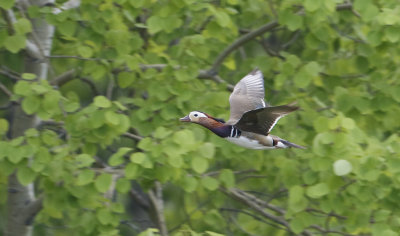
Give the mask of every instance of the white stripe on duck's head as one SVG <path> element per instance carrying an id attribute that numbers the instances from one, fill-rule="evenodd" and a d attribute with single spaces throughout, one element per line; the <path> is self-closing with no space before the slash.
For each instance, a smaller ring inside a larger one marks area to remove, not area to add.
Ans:
<path id="1" fill-rule="evenodd" d="M 200 122 L 201 118 L 208 118 L 216 121 L 221 123 L 225 123 L 225 121 L 223 119 L 215 118 L 203 112 L 199 111 L 193 111 L 189 113 L 190 114 L 182 118 L 180 118 L 180 121 L 185 122 L 201 123 Z"/>

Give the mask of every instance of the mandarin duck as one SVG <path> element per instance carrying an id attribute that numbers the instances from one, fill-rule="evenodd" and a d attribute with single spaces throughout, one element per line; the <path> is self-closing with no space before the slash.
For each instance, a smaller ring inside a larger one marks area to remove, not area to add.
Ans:
<path id="1" fill-rule="evenodd" d="M 306 148 L 270 134 L 270 132 L 279 119 L 288 114 L 299 109 L 294 103 L 280 106 L 270 106 L 264 102 L 265 93 L 263 75 L 260 70 L 255 69 L 243 78 L 235 85 L 234 89 L 229 98 L 230 106 L 230 118 L 226 123 L 221 119 L 215 118 L 203 112 L 197 111 L 193 111 L 179 120 L 183 122 L 189 122 L 198 124 L 207 128 L 217 135 L 237 145 L 251 149 L 268 149 L 287 148 L 291 147 L 304 149 Z"/>

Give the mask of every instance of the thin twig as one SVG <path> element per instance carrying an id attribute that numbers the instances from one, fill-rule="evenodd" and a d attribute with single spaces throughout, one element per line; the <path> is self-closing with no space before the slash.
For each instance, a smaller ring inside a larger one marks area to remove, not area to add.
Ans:
<path id="1" fill-rule="evenodd" d="M 8 97 L 11 97 L 13 94 L 4 84 L 0 82 L 0 90 L 4 92 Z"/>
<path id="2" fill-rule="evenodd" d="M 132 139 L 133 139 L 137 141 L 139 141 L 143 139 L 144 138 L 138 135 L 127 132 L 121 135 Z"/>
<path id="3" fill-rule="evenodd" d="M 286 49 L 295 42 L 296 42 L 299 37 L 301 34 L 301 30 L 298 30 L 294 32 L 290 40 L 284 44 L 282 45 L 282 49 L 284 50 Z"/>
<path id="4" fill-rule="evenodd" d="M 9 71 L 2 69 L 0 69 L 0 74 L 8 77 L 14 80 L 19 80 L 22 78 L 19 76 L 15 75 Z"/>
<path id="5" fill-rule="evenodd" d="M 261 222 L 272 226 L 273 227 L 290 232 L 287 228 L 281 226 L 274 223 L 269 222 L 258 216 L 252 213 L 245 210 L 240 209 L 224 208 L 219 208 L 220 211 L 229 211 L 233 212 L 242 213 L 247 215 L 250 216 L 256 220 Z"/>

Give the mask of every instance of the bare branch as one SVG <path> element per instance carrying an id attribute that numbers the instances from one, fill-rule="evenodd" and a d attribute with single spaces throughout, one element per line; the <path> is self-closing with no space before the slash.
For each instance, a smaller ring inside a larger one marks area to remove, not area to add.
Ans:
<path id="1" fill-rule="evenodd" d="M 255 30 L 251 31 L 248 33 L 240 37 L 222 51 L 215 60 L 211 67 L 210 71 L 218 71 L 219 68 L 222 63 L 227 56 L 242 45 L 253 39 L 258 36 L 260 36 L 269 31 L 270 31 L 279 26 L 279 23 L 275 20 L 274 20 L 262 26 Z M 350 3 L 343 3 L 345 4 L 340 4 L 336 6 L 336 10 L 338 11 L 345 10 L 353 10 L 352 4 Z M 297 13 L 302 15 L 305 11 L 301 10 Z"/>
<path id="2" fill-rule="evenodd" d="M 240 37 L 231 44 L 221 52 L 215 60 L 210 70 L 211 71 L 218 71 L 219 67 L 227 56 L 242 45 L 255 38 L 256 37 L 261 35 L 279 26 L 278 22 L 274 20 L 262 26 L 257 29 L 246 34 Z"/>
<path id="3" fill-rule="evenodd" d="M 221 187 L 221 191 L 225 193 L 227 195 L 237 200 L 238 200 L 260 214 L 262 216 L 274 222 L 283 226 L 289 230 L 291 232 L 290 226 L 289 224 L 284 218 L 276 216 L 267 212 L 263 210 L 263 208 L 267 208 L 281 214 L 283 213 L 284 215 L 284 210 L 280 209 L 257 198 L 240 190 L 236 189 L 233 188 L 228 190 Z M 304 235 L 311 236 L 311 232 L 304 230 L 302 234 Z"/>
<path id="4" fill-rule="evenodd" d="M 4 92 L 8 97 L 11 97 L 13 94 L 4 84 L 0 82 L 0 90 Z"/>
<path id="5" fill-rule="evenodd" d="M 114 76 L 110 76 L 109 79 L 109 81 L 106 92 L 106 97 L 111 100 L 112 98 L 113 91 L 115 83 Z"/>
<path id="6" fill-rule="evenodd" d="M 301 35 L 301 31 L 299 30 L 298 30 L 294 32 L 290 40 L 284 44 L 282 45 L 282 49 L 286 50 L 284 49 L 286 49 L 295 42 L 296 42 L 296 41 L 299 37 Z"/>
<path id="7" fill-rule="evenodd" d="M 69 81 L 75 78 L 76 71 L 75 69 L 71 69 L 58 76 L 52 80 L 50 82 L 51 85 L 55 85 L 59 87 L 60 87 Z"/>
<path id="8" fill-rule="evenodd" d="M 145 197 L 143 196 L 133 188 L 131 188 L 130 193 L 130 194 L 134 199 L 135 201 L 139 203 L 141 207 L 145 209 L 149 209 L 150 208 L 150 204 L 147 198 L 143 198 Z"/>
<path id="9" fill-rule="evenodd" d="M 234 85 L 228 83 L 215 73 L 208 71 L 204 70 L 200 70 L 199 73 L 198 78 L 201 79 L 210 79 L 218 83 L 225 83 L 227 87 L 228 90 L 233 91 L 234 87 Z"/>
<path id="10" fill-rule="evenodd" d="M 96 61 L 113 61 L 108 59 L 102 58 L 87 58 L 78 56 L 70 55 L 50 55 L 46 57 L 52 59 L 52 58 L 57 59 L 75 59 L 79 60 Z"/>
<path id="11" fill-rule="evenodd" d="M 160 182 L 156 180 L 154 189 L 153 189 L 149 191 L 149 196 L 152 203 L 155 209 L 159 228 L 161 236 L 168 236 L 168 232 L 165 221 L 164 214 L 164 209 L 162 195 L 162 186 Z"/>
<path id="12" fill-rule="evenodd" d="M 123 134 L 122 135 L 122 136 L 127 137 L 133 139 L 137 141 L 139 141 L 143 139 L 144 138 L 138 135 L 127 132 Z"/>
<path id="13" fill-rule="evenodd" d="M 272 226 L 276 228 L 290 232 L 287 228 L 281 226 L 270 222 L 265 220 L 257 215 L 254 214 L 248 211 L 241 209 L 223 208 L 218 209 L 221 211 L 229 211 L 238 213 L 242 213 L 247 215 L 250 216 L 256 220 L 261 222 Z"/>

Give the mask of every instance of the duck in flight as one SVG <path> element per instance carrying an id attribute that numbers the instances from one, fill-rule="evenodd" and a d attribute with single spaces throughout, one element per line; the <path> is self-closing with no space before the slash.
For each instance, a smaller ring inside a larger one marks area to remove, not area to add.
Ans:
<path id="1" fill-rule="evenodd" d="M 230 117 L 227 122 L 213 117 L 203 112 L 197 111 L 193 111 L 179 121 L 195 123 L 204 126 L 220 137 L 240 146 L 251 149 L 268 149 L 287 148 L 291 147 L 304 149 L 305 147 L 295 144 L 270 134 L 270 132 L 280 118 L 290 113 L 299 109 L 299 107 L 292 104 L 277 106 L 270 106 L 264 102 L 265 93 L 263 76 L 261 70 L 255 69 L 243 78 L 235 85 L 234 89 L 229 98 L 230 106 Z"/>

